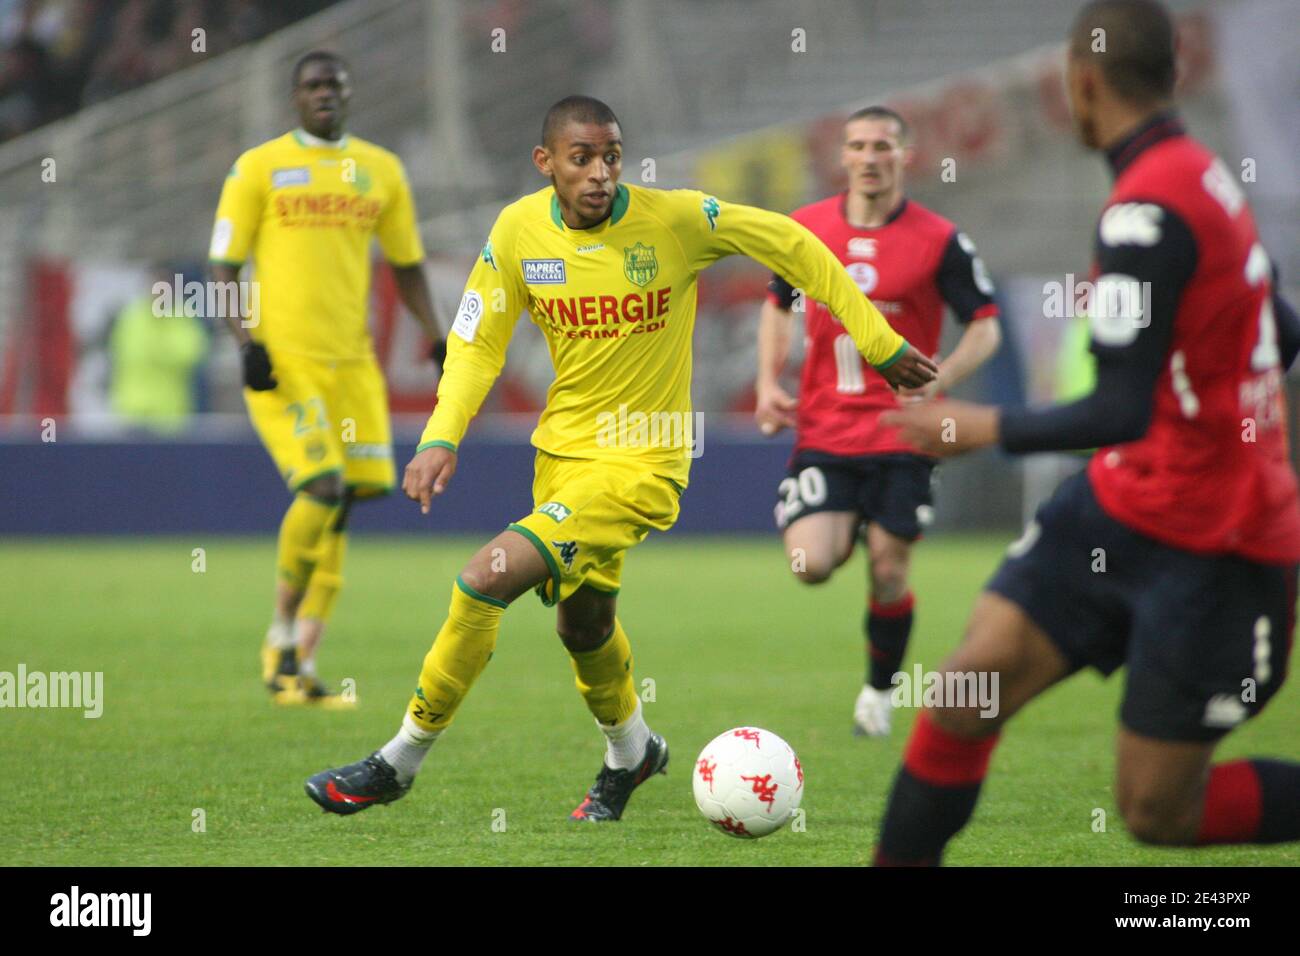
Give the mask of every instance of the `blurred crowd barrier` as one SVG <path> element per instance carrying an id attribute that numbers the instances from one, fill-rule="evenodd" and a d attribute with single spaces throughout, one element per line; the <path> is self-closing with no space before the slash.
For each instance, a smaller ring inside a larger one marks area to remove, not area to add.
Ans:
<path id="1" fill-rule="evenodd" d="M 1008 334 L 1001 355 L 958 392 L 1005 403 L 1057 398 L 1063 352 L 1073 348 L 1069 322 L 1045 314 L 1044 289 L 1088 274 L 1093 224 L 1110 182 L 1103 162 L 1074 143 L 1062 86 L 1063 34 L 1075 6 L 1047 0 L 994 0 L 986 5 L 857 0 L 839 4 L 669 0 L 655 16 L 636 2 L 479 3 L 456 0 L 350 0 L 172 76 L 91 106 L 0 147 L 0 431 L 10 445 L 38 441 L 46 419 L 68 426 L 64 433 L 101 442 L 144 435 L 248 442 L 234 348 L 207 316 L 159 352 L 168 372 L 142 392 L 166 398 L 155 421 L 123 408 L 116 381 L 133 366 L 117 354 L 132 338 L 115 333 L 162 274 L 183 283 L 202 279 L 208 232 L 222 178 L 237 153 L 293 125 L 287 109 L 288 69 L 300 53 L 320 45 L 345 52 L 354 65 L 353 129 L 403 155 L 417 195 L 433 293 L 445 321 L 455 309 L 467 271 L 501 204 L 542 184 L 527 160 L 544 107 L 568 91 L 592 92 L 614 105 L 626 129 L 625 179 L 663 187 L 687 186 L 785 211 L 842 188 L 838 154 L 841 121 L 854 109 L 880 100 L 901 110 L 913 125 L 916 150 L 908 191 L 971 234 L 998 285 Z M 1180 97 L 1189 126 L 1239 172 L 1266 242 L 1293 297 L 1300 271 L 1300 111 L 1292 93 L 1300 84 L 1300 38 L 1287 0 L 1174 2 L 1180 14 Z M 756 319 L 768 275 L 751 262 L 727 260 L 702 275 L 696 339 L 695 406 L 734 425 L 752 406 Z M 376 268 L 370 320 L 400 431 L 417 428 L 432 406 L 436 378 L 415 325 L 403 315 L 388 270 Z M 1015 523 L 1025 506 L 1019 480 L 996 457 L 947 468 L 948 521 L 973 526 Z M 515 337 L 505 374 L 485 406 L 486 416 L 535 414 L 552 377 L 544 341 L 525 319 Z M 790 55 L 804 30 L 810 55 Z"/>

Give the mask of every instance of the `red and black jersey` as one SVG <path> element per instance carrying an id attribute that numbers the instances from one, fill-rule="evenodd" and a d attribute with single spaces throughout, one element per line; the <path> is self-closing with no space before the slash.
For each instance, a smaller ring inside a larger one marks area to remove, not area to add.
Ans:
<path id="1" fill-rule="evenodd" d="M 1259 240 L 1253 216 L 1233 175 L 1217 157 L 1186 134 L 1176 117 L 1164 113 L 1151 119 L 1109 153 L 1117 178 L 1098 223 L 1089 314 L 1099 377 L 1093 396 L 1047 411 L 1007 411 L 1002 416 L 1002 444 L 1012 452 L 1101 445 L 1089 464 L 1088 476 L 1101 507 L 1115 520 L 1158 541 L 1193 552 L 1236 555 L 1268 564 L 1300 561 L 1300 502 L 1288 452 L 1281 361 L 1294 358 L 1293 313 L 1275 298 L 1273 268 Z M 1284 347 L 1280 347 L 1277 317 L 1286 319 Z"/>
<path id="2" fill-rule="evenodd" d="M 839 194 L 796 210 L 792 215 L 825 243 L 895 329 L 922 353 L 932 357 L 938 352 L 945 303 L 952 308 L 961 323 L 997 314 L 992 285 L 971 241 L 948 220 L 906 198 L 881 227 L 861 228 L 850 225 L 845 214 L 846 194 Z M 893 429 L 880 425 L 879 414 L 897 406 L 897 397 L 887 382 L 861 358 L 850 336 L 822 303 L 805 302 L 806 352 L 802 369 L 797 416 L 796 451 L 811 450 L 846 456 L 917 451 Z M 779 276 L 773 277 L 768 298 L 786 310 L 796 306 L 796 291 Z"/>

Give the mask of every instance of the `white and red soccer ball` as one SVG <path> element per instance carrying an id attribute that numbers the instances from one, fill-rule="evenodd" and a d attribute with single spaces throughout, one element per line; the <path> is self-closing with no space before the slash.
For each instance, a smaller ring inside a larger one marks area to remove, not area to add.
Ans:
<path id="1" fill-rule="evenodd" d="M 697 805 L 706 818 L 722 831 L 739 838 L 756 838 L 770 834 L 786 824 L 799 806 L 803 792 L 803 772 L 796 754 L 782 738 L 769 731 L 753 727 L 738 727 L 721 734 L 703 748 L 693 770 L 693 790 Z"/>

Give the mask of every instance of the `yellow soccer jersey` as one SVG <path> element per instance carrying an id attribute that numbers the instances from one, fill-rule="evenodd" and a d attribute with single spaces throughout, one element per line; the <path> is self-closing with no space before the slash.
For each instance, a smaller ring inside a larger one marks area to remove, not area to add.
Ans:
<path id="1" fill-rule="evenodd" d="M 239 157 L 225 180 L 210 246 L 210 260 L 240 267 L 251 255 L 256 283 L 254 339 L 264 343 L 273 356 L 285 353 L 329 360 L 363 358 L 372 352 L 367 324 L 372 238 L 377 237 L 386 258 L 397 267 L 419 263 L 425 258 L 415 222 L 414 204 L 402 164 L 392 152 L 350 135 L 333 144 L 296 130 L 249 150 Z"/>
<path id="2" fill-rule="evenodd" d="M 900 357 L 907 345 L 857 287 L 836 257 L 808 229 L 781 214 L 721 201 L 695 190 L 670 191 L 619 185 L 610 217 L 594 228 L 575 231 L 564 224 L 553 188 L 549 186 L 504 208 L 470 276 L 448 340 L 448 354 L 434 412 L 421 439 L 420 449 L 439 444 L 455 449 L 502 368 L 516 319 L 525 308 L 545 335 L 556 374 L 531 442 L 538 448 L 557 456 L 592 459 L 637 458 L 660 474 L 685 484 L 691 453 L 691 351 L 698 273 L 717 259 L 737 253 L 753 257 L 829 308 L 841 321 L 867 360 L 882 369 Z"/>

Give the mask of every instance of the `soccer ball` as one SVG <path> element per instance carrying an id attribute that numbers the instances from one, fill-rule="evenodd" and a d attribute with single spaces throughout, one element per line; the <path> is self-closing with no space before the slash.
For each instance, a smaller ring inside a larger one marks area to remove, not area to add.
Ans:
<path id="1" fill-rule="evenodd" d="M 724 832 L 739 838 L 757 838 L 775 832 L 787 822 L 799 806 L 803 791 L 804 775 L 796 754 L 782 738 L 769 731 L 752 727 L 738 727 L 721 734 L 704 747 L 696 761 L 693 773 L 693 790 L 697 805 L 706 818 Z"/>

